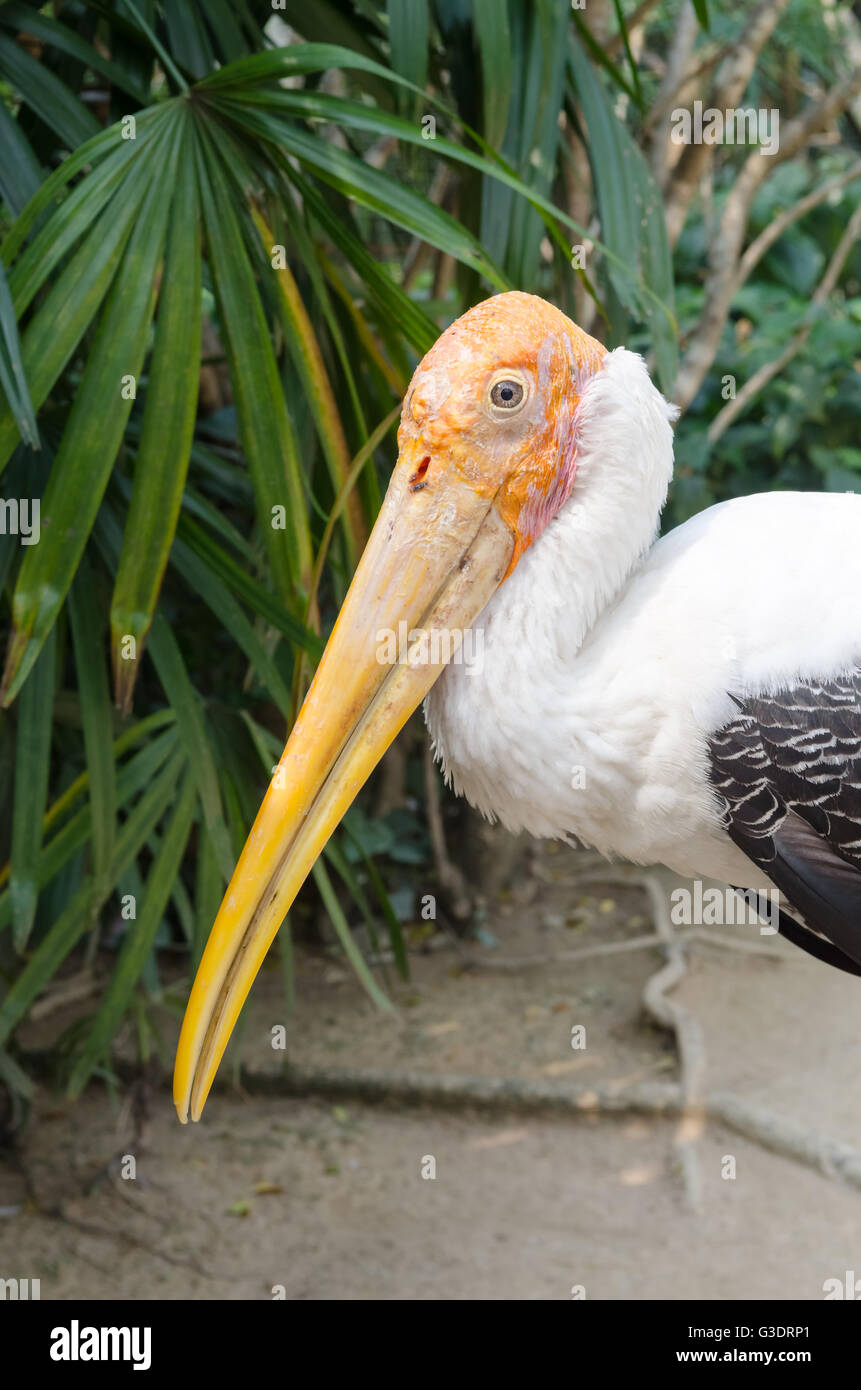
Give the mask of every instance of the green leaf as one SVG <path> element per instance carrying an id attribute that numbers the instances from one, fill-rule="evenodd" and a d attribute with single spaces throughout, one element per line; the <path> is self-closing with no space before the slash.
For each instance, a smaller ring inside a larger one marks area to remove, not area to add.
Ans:
<path id="1" fill-rule="evenodd" d="M 113 755 L 115 763 L 119 762 L 124 753 L 151 733 L 174 721 L 175 717 L 171 710 L 166 709 L 157 711 L 132 725 L 115 739 L 113 745 Z M 85 769 L 64 791 L 51 805 L 46 813 L 44 825 L 44 833 L 48 831 L 54 823 L 62 819 L 76 802 L 89 789 L 89 772 Z"/>
<path id="2" fill-rule="evenodd" d="M 133 928 L 126 933 L 118 961 L 89 1032 L 83 1051 L 72 1072 L 68 1088 L 71 1098 L 79 1095 L 97 1062 L 104 1056 L 127 1010 L 134 990 L 153 945 L 156 934 L 181 865 L 193 820 L 197 791 L 194 776 L 189 768 L 185 775 L 179 797 L 166 826 L 147 878 L 144 896 Z"/>
<path id="3" fill-rule="evenodd" d="M 160 147 L 160 142 L 151 141 L 133 166 L 124 185 L 122 199 L 106 209 L 48 293 L 25 331 L 22 342 L 22 360 L 34 407 L 38 410 L 53 387 L 103 300 L 114 277 L 144 199 L 151 187 L 152 162 Z M 11 409 L 0 401 L 0 472 L 19 440 L 18 428 Z M 127 281 L 129 294 L 133 288 Z"/>
<path id="4" fill-rule="evenodd" d="M 674 316 L 674 278 L 672 254 L 668 239 L 663 203 L 659 189 L 641 151 L 631 142 L 633 152 L 631 161 L 633 190 L 640 219 L 640 265 L 645 284 L 651 288 L 658 299 L 644 298 L 643 313 L 647 324 L 659 382 L 665 393 L 670 393 L 678 371 L 679 359 L 678 333 Z"/>
<path id="5" fill-rule="evenodd" d="M 140 147 L 122 137 L 122 122 L 101 131 L 72 154 L 49 176 L 26 205 L 0 246 L 0 253 L 5 264 L 9 265 L 35 224 L 49 205 L 60 197 L 68 182 L 83 170 L 96 165 L 107 154 L 120 148 L 127 148 L 130 158 Z M 151 107 L 136 115 L 137 141 L 141 140 L 141 129 L 148 136 L 155 132 L 149 127 L 159 128 L 165 120 L 170 120 L 175 111 L 176 102 L 166 102 L 158 106 Z"/>
<path id="6" fill-rule="evenodd" d="M 165 237 L 168 208 L 160 178 L 151 180 L 130 237 L 121 268 L 112 287 L 69 417 L 42 502 L 42 540 L 23 560 L 13 598 L 14 629 L 4 674 L 4 698 L 8 704 L 15 696 L 56 619 L 91 530 L 121 442 L 132 404 L 127 384 L 138 380 L 143 366 L 156 297 L 156 278 Z M 178 130 L 174 132 L 162 174 L 172 188 Z"/>
<path id="7" fill-rule="evenodd" d="M 617 20 L 631 74 L 632 88 L 632 94 L 637 105 L 642 110 L 643 108 L 643 99 L 640 86 L 638 69 L 631 48 L 627 25 L 621 5 L 621 0 L 614 0 L 614 6 Z"/>
<path id="8" fill-rule="evenodd" d="M 217 505 L 187 483 L 182 502 L 183 509 L 187 516 L 203 523 L 227 542 L 229 546 L 251 566 L 256 567 L 258 558 L 250 541 L 240 533 L 234 524 L 220 512 Z M 200 457 L 200 450 L 193 445 L 191 455 L 193 460 Z"/>
<path id="9" fill-rule="evenodd" d="M 217 108 L 238 121 L 243 111 L 254 126 L 254 134 L 271 142 L 273 154 L 307 203 L 315 193 L 314 214 L 324 224 L 329 235 L 345 252 L 360 275 L 383 299 L 387 287 L 397 289 L 390 277 L 347 231 L 343 222 L 323 203 L 313 185 L 300 178 L 280 152 L 286 126 L 276 124 L 281 114 L 328 121 L 342 128 L 369 131 L 415 144 L 428 152 L 429 147 L 419 127 L 413 122 L 371 106 L 312 91 L 261 91 L 244 92 L 240 98 L 218 99 Z M 525 183 L 479 135 L 461 122 L 464 132 L 480 146 L 480 154 L 437 134 L 433 144 L 433 155 L 447 158 L 485 173 L 491 190 L 502 196 L 507 217 L 513 204 L 510 193 L 517 193 L 537 211 L 549 232 L 568 256 L 568 244 L 556 223 L 563 224 L 585 238 L 588 230 L 549 200 L 538 186 Z M 533 119 L 541 117 L 537 133 L 543 181 L 546 187 L 553 164 L 553 153 L 558 138 L 536 91 Z M 557 57 L 555 82 L 560 94 L 565 65 Z M 456 122 L 458 117 L 431 97 L 427 100 Z M 595 240 L 594 244 L 612 260 L 611 248 Z M 528 160 L 534 143 L 525 141 L 523 158 Z M 403 296 L 414 313 L 420 313 L 419 307 Z M 404 319 L 408 310 L 403 307 L 397 318 Z M 263 113 L 268 113 L 273 119 L 263 120 Z M 260 113 L 254 122 L 253 112 Z"/>
<path id="10" fill-rule="evenodd" d="M 366 290 L 373 296 L 383 315 L 387 314 L 419 354 L 424 355 L 439 337 L 439 328 L 425 311 L 398 287 L 384 268 L 379 266 L 357 238 L 327 204 L 311 181 L 303 179 L 293 172 L 293 181 L 315 218 L 352 265 Z"/>
<path id="11" fill-rule="evenodd" d="M 35 998 L 55 975 L 102 905 L 93 880 L 88 878 L 41 941 L 24 969 L 13 983 L 0 1006 L 0 1047 L 4 1044 L 15 1026 L 19 1023 Z M 123 826 L 117 838 L 111 869 L 111 879 L 115 883 L 123 876 L 148 840 L 174 794 L 174 789 L 185 762 L 185 755 L 179 750 L 159 777 L 153 780 Z"/>
<path id="12" fill-rule="evenodd" d="M 35 1092 L 33 1083 L 20 1066 L 5 1050 L 0 1049 L 0 1081 L 11 1095 L 13 1110 L 13 1127 L 16 1122 L 14 1106 L 16 1099 L 28 1102 L 32 1100 Z"/>
<path id="13" fill-rule="evenodd" d="M 315 316 L 317 308 L 321 310 L 335 350 L 357 428 L 364 437 L 366 429 L 360 394 L 356 379 L 356 364 L 347 347 L 342 329 L 332 304 L 318 252 L 305 219 L 296 206 L 293 187 L 282 174 L 285 187 L 277 205 L 278 218 L 286 220 L 287 228 L 297 259 L 308 277 L 316 299 L 314 310 Z M 381 501 L 378 482 L 370 469 L 371 480 L 366 497 L 368 515 L 376 517 Z"/>
<path id="14" fill-rule="evenodd" d="M 146 106 L 150 98 L 148 90 L 136 83 L 122 67 L 108 59 L 91 44 L 87 42 L 62 23 L 17 0 L 6 0 L 0 11 L 0 22 L 9 26 L 14 31 L 20 31 L 41 39 L 49 46 L 72 57 L 85 67 L 99 73 L 115 86 L 124 91 L 142 106 Z"/>
<path id="15" fill-rule="evenodd" d="M 481 57 L 483 113 L 483 133 L 489 144 L 496 148 L 501 148 L 506 132 L 511 99 L 513 64 L 508 4 L 500 4 L 498 0 L 473 0 L 474 26 Z"/>
<path id="16" fill-rule="evenodd" d="M 204 7 L 186 0 L 172 0 L 163 10 L 171 55 L 181 67 L 196 77 L 201 77 L 210 72 L 215 65 L 215 58 L 204 21 Z"/>
<path id="17" fill-rule="evenodd" d="M 92 819 L 88 803 L 67 820 L 60 830 L 43 845 L 36 868 L 36 885 L 40 893 L 89 840 L 92 833 Z M 120 771 L 116 779 L 116 801 L 120 808 L 127 806 L 150 782 L 176 746 L 177 740 L 176 728 L 171 728 L 153 740 L 137 753 Z M 8 926 L 12 918 L 11 892 L 7 891 L 0 898 L 0 932 Z M 43 837 L 52 821 L 56 803 L 43 822 Z"/>
<path id="18" fill-rule="evenodd" d="M 36 294 L 57 265 L 61 263 L 81 236 L 90 229 L 128 175 L 130 163 L 146 148 L 147 140 L 126 140 L 102 158 L 89 175 L 82 179 L 46 222 L 38 234 L 17 259 L 10 274 L 10 286 L 18 315 L 22 317 Z"/>
<path id="19" fill-rule="evenodd" d="M 223 60 L 234 59 L 237 54 L 249 51 L 249 43 L 244 37 L 241 23 L 242 7 L 237 7 L 232 0 L 208 0 L 205 10 L 207 20 L 217 44 Z M 266 43 L 265 35 L 255 22 L 251 21 L 245 8 L 246 23 L 255 47 L 264 48 Z M 235 13 L 238 8 L 239 14 Z"/>
<path id="20" fill-rule="evenodd" d="M 0 161 L 0 199 L 7 207 L 14 217 L 18 216 L 29 200 L 38 192 L 42 179 L 40 163 L 21 129 L 4 102 L 0 100 L 0 143 L 3 149 L 3 157 Z"/>
<path id="21" fill-rule="evenodd" d="M 343 829 L 350 842 L 355 846 L 367 872 L 385 918 L 393 953 L 398 971 L 405 980 L 410 976 L 402 930 L 378 870 L 359 839 L 351 831 L 349 825 L 344 824 Z M 373 930 L 373 919 L 364 893 L 356 880 L 349 863 L 334 840 L 330 840 L 326 851 L 362 911 L 369 926 L 369 931 Z"/>
<path id="22" fill-rule="evenodd" d="M 320 348 L 307 311 L 287 262 L 274 268 L 277 302 L 287 344 L 300 381 L 303 395 L 308 404 L 329 470 L 333 488 L 336 494 L 343 485 L 350 467 L 350 455 L 336 401 Z M 358 497 L 351 497 L 347 509 L 342 512 L 344 535 L 350 569 L 354 570 L 368 537 Z M 268 259 L 272 256 L 275 244 L 273 235 L 261 214 L 255 209 L 252 215 Z"/>
<path id="23" fill-rule="evenodd" d="M 24 103 L 73 150 L 99 132 L 98 122 L 65 84 L 45 65 L 39 62 L 5 34 L 0 33 L 0 73 L 18 93 Z"/>
<path id="24" fill-rule="evenodd" d="M 376 921 L 361 883 L 338 843 L 334 835 L 326 845 L 323 852 L 325 858 L 329 861 L 343 883 L 362 915 L 367 927 L 371 946 L 375 952 L 379 950 L 379 942 Z"/>
<path id="25" fill-rule="evenodd" d="M 104 626 L 89 562 L 83 555 L 69 593 L 69 613 L 74 649 L 78 691 L 89 779 L 92 838 L 92 868 L 98 896 L 106 895 L 110 887 L 110 868 L 114 846 L 116 822 L 116 788 L 110 693 L 105 659 Z"/>
<path id="26" fill-rule="evenodd" d="M 196 554 L 178 540 L 173 549 L 173 566 L 200 596 L 240 647 L 286 719 L 291 719 L 291 695 L 264 643 L 244 614 L 240 606 L 224 584 Z"/>
<path id="27" fill-rule="evenodd" d="M 571 64 L 589 135 L 589 154 L 599 207 L 602 237 L 612 250 L 615 258 L 606 260 L 611 284 L 622 303 L 649 326 L 661 386 L 668 392 L 675 378 L 678 359 L 677 333 L 673 309 L 673 270 L 660 192 L 637 146 L 616 114 L 606 92 L 579 45 L 571 39 Z"/>
<path id="28" fill-rule="evenodd" d="M 188 516 L 182 515 L 176 532 L 197 556 L 258 614 L 288 638 L 290 642 L 318 660 L 322 654 L 324 642 L 296 617 L 284 609 L 262 584 L 242 569 L 223 547 Z"/>
<path id="29" fill-rule="evenodd" d="M 628 81 L 619 67 L 609 56 L 602 45 L 595 36 L 581 13 L 574 11 L 572 15 L 579 35 L 595 62 L 609 73 L 615 84 L 631 98 L 638 105 L 642 105 L 635 90 Z"/>
<path id="30" fill-rule="evenodd" d="M 693 6 L 695 14 L 701 28 L 709 33 L 710 25 L 707 0 L 693 0 Z"/>
<path id="31" fill-rule="evenodd" d="M 428 49 L 430 34 L 430 23 L 428 9 L 428 0 L 387 0 L 389 27 L 390 59 L 392 68 L 417 87 L 423 88 L 427 80 Z"/>
<path id="32" fill-rule="evenodd" d="M 223 878 L 227 881 L 233 870 L 233 857 L 228 837 L 219 788 L 217 767 L 213 754 L 206 718 L 199 698 L 191 683 L 178 645 L 168 622 L 159 611 L 155 616 L 150 633 L 149 650 L 165 692 L 175 712 L 181 739 L 194 773 L 206 824 L 214 844 Z"/>
<path id="33" fill-rule="evenodd" d="M 202 329 L 200 236 L 191 131 L 188 126 L 178 166 L 163 279 L 141 435 L 135 462 L 134 483 L 111 606 L 112 652 L 117 705 L 128 713 L 139 663 L 122 661 L 121 648 L 123 638 L 134 637 L 138 658 L 151 623 L 176 528 L 190 457 L 199 385 Z"/>
<path id="34" fill-rule="evenodd" d="M 279 378 L 277 365 L 250 258 L 234 209 L 233 191 L 218 152 L 202 122 L 198 177 L 208 248 L 243 445 L 253 482 L 259 520 L 279 596 L 286 606 L 292 602 L 297 587 L 306 591 L 311 567 L 311 551 L 298 451 Z M 279 507 L 286 509 L 286 524 L 282 530 L 273 524 L 280 516 Z"/>
<path id="35" fill-rule="evenodd" d="M 4 391 L 22 440 L 33 448 L 39 448 L 39 436 L 22 360 L 16 317 L 3 266 L 0 262 L 0 386 Z"/>
<path id="36" fill-rule="evenodd" d="M 220 98 L 216 106 L 254 134 L 289 153 L 342 194 L 422 239 L 478 272 L 495 288 L 502 290 L 512 287 L 506 277 L 486 255 L 479 241 L 456 219 L 424 197 L 382 171 L 375 169 L 346 150 L 270 115 L 265 109 L 245 105 L 227 98 Z"/>
<path id="37" fill-rule="evenodd" d="M 335 68 L 344 68 L 364 71 L 383 78 L 388 83 L 401 80 L 386 66 L 363 53 L 335 44 L 319 43 L 297 44 L 251 55 L 223 67 L 196 84 L 196 90 L 202 92 L 267 83 Z"/>
<path id="38" fill-rule="evenodd" d="M 217 854 L 211 837 L 204 822 L 200 827 L 195 873 L 195 915 L 194 938 L 191 952 L 193 967 L 197 968 L 224 894 L 224 881 L 219 870 Z"/>
<path id="39" fill-rule="evenodd" d="M 139 5 L 133 0 L 119 0 L 119 5 L 133 16 L 137 27 L 144 35 L 158 56 L 166 72 L 173 80 L 183 93 L 188 92 L 188 86 L 170 54 L 160 41 L 146 17 L 141 14 Z M 149 11 L 149 17 L 155 22 L 154 8 L 147 4 L 145 0 L 140 0 Z M 173 0 L 173 4 L 182 3 L 182 0 Z"/>
<path id="40" fill-rule="evenodd" d="M 42 840 L 42 826 L 47 802 L 56 666 L 56 645 L 52 634 L 23 688 L 18 717 L 15 775 L 15 796 L 13 808 L 10 889 L 14 944 L 19 953 L 25 947 L 34 921 L 38 896 L 37 867 Z"/>
<path id="41" fill-rule="evenodd" d="M 313 868 L 312 873 L 343 950 L 356 974 L 369 996 L 380 1009 L 390 1012 L 394 1012 L 392 1004 L 376 983 L 353 937 L 346 919 L 338 901 L 322 859 L 318 859 Z"/>
<path id="42" fill-rule="evenodd" d="M 523 11 L 524 28 L 516 64 L 516 106 L 512 106 L 509 125 L 515 162 L 527 182 L 543 197 L 549 193 L 554 175 L 559 137 L 558 111 L 562 108 L 565 77 L 565 38 L 569 25 L 565 7 L 542 1 Z M 506 263 L 520 289 L 535 288 L 539 269 L 543 234 L 542 221 L 527 204 L 515 201 L 506 217 L 505 205 L 493 198 L 486 216 L 483 209 L 482 226 L 484 233 L 492 230 L 494 222 L 509 223 Z M 566 261 L 570 254 L 565 245 Z"/>

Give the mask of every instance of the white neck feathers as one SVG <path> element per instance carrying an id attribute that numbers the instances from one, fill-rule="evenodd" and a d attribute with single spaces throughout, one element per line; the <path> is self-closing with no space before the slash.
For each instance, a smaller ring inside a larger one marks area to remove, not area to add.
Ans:
<path id="1" fill-rule="evenodd" d="M 437 755 L 454 786 L 488 814 L 495 810 L 491 764 L 523 739 L 514 721 L 534 707 L 535 682 L 576 682 L 576 657 L 591 630 L 619 594 L 654 541 L 673 466 L 672 421 L 677 414 L 652 383 L 641 357 L 620 347 L 607 355 L 603 367 L 589 380 L 575 418 L 577 437 L 577 470 L 571 496 L 502 584 L 475 623 L 474 663 L 448 666 L 425 701 L 425 715 Z"/>

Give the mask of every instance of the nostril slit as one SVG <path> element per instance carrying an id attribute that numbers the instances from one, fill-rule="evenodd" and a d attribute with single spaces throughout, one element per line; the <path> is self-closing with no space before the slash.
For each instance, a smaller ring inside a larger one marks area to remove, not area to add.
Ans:
<path id="1" fill-rule="evenodd" d="M 430 456 L 425 456 L 421 461 L 417 469 L 410 478 L 409 481 L 412 492 L 417 492 L 426 486 L 425 477 L 431 461 Z"/>

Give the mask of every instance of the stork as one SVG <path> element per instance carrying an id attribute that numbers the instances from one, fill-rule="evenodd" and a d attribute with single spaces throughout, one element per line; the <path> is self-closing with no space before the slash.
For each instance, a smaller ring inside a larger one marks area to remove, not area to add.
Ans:
<path id="1" fill-rule="evenodd" d="M 219 910 L 188 1003 L 176 1059 L 174 1098 L 180 1120 L 198 1119 L 238 1014 L 281 922 L 324 845 L 389 745 L 421 701 L 437 758 L 450 784 L 485 815 L 538 837 L 570 839 L 641 865 L 661 864 L 688 878 L 707 876 L 753 892 L 781 890 L 780 927 L 791 940 L 830 964 L 861 975 L 861 495 L 774 492 L 723 502 L 655 541 L 672 470 L 674 409 L 652 384 L 643 358 L 621 347 L 609 352 L 547 301 L 512 291 L 479 303 L 446 330 L 418 366 L 405 399 L 398 436 L 399 454 L 380 513 L 320 663 Z"/>

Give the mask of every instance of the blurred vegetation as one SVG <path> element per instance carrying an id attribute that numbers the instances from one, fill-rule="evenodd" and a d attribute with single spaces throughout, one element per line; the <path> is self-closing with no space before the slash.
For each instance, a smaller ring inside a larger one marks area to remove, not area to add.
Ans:
<path id="1" fill-rule="evenodd" d="M 510 286 L 546 295 L 602 340 L 644 351 L 666 395 L 684 387 L 672 523 L 725 496 L 771 487 L 852 489 L 861 481 L 861 253 L 850 235 L 859 204 L 859 26 L 850 6 L 795 0 L 760 5 L 591 2 L 582 13 L 563 0 L 164 0 L 0 2 L 0 456 L 4 499 L 41 498 L 40 543 L 0 534 L 0 581 L 8 636 L 0 718 L 0 1079 L 22 1107 L 30 1090 L 17 1033 L 34 1007 L 90 994 L 90 1009 L 61 1040 L 62 1076 L 75 1094 L 94 1072 L 109 1076 L 112 1042 L 131 1039 L 143 1060 L 160 1047 L 160 1010 L 179 1010 L 225 886 L 373 520 L 392 464 L 398 407 L 415 364 L 447 323 L 477 300 Z M 420 745 L 408 738 L 345 821 L 292 914 L 292 926 L 316 931 L 325 917 L 372 996 L 385 1002 L 355 933 L 404 972 L 419 883 L 432 873 Z M 670 109 L 727 96 L 805 127 L 775 158 L 732 144 L 684 151 L 669 139 Z M 721 304 L 722 217 L 744 190 L 750 159 L 771 161 L 745 205 L 732 289 Z M 727 381 L 741 386 L 787 351 L 794 352 L 728 422 Z M 742 276 L 739 254 L 783 214 L 787 225 Z M 288 1004 L 292 990 L 290 925 L 279 936 Z M 704 315 L 713 323 L 714 345 L 702 353 Z"/>

